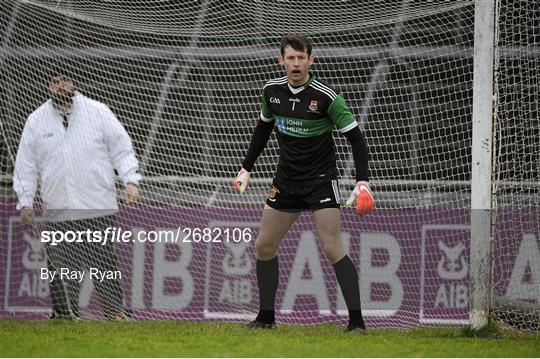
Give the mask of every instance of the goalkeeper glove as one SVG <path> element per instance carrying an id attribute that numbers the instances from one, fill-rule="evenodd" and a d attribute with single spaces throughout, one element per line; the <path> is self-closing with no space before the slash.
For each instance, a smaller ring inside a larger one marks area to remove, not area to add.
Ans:
<path id="1" fill-rule="evenodd" d="M 346 202 L 346 206 L 351 207 L 356 203 L 356 212 L 359 216 L 363 216 L 371 211 L 375 208 L 375 203 L 368 183 L 364 181 L 358 181 L 354 189 Z"/>
<path id="2" fill-rule="evenodd" d="M 237 192 L 242 193 L 244 193 L 247 188 L 249 184 L 250 178 L 250 172 L 245 170 L 243 167 L 238 174 L 234 181 L 234 186 Z"/>

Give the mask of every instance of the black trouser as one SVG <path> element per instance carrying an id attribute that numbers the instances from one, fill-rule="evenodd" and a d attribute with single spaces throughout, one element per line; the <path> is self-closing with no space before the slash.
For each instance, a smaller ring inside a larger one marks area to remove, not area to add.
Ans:
<path id="1" fill-rule="evenodd" d="M 79 311 L 78 304 L 79 300 L 80 284 L 77 279 L 60 278 L 60 272 L 62 268 L 72 271 L 86 270 L 85 276 L 89 275 L 88 268 L 96 268 L 100 271 L 117 272 L 117 258 L 114 243 L 107 241 L 105 245 L 86 241 L 86 236 L 84 234 L 82 243 L 69 243 L 64 241 L 55 245 L 48 244 L 47 249 L 48 258 L 47 263 L 49 271 L 56 271 L 56 276 L 50 284 L 52 304 L 55 314 L 59 316 L 69 316 L 70 312 L 77 316 Z M 120 279 L 93 280 L 94 287 L 97 293 L 100 305 L 107 319 L 111 319 L 122 313 L 126 313 L 123 303 L 123 298 Z M 49 231 L 60 231 L 64 233 L 71 231 L 75 232 L 98 231 L 102 233 L 109 227 L 113 227 L 115 223 L 115 215 L 95 218 L 58 222 L 52 222 L 47 226 Z"/>

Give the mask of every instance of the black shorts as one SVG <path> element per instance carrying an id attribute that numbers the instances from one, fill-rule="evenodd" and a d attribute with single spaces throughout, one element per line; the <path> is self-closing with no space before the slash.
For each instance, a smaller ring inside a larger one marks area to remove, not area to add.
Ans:
<path id="1" fill-rule="evenodd" d="M 274 179 L 271 189 L 266 200 L 266 204 L 272 208 L 281 211 L 294 213 L 306 210 L 314 211 L 326 208 L 340 208 L 340 199 L 338 181 L 333 179 L 322 182 L 308 184 L 302 183 L 297 184 L 291 183 L 284 183 Z"/>

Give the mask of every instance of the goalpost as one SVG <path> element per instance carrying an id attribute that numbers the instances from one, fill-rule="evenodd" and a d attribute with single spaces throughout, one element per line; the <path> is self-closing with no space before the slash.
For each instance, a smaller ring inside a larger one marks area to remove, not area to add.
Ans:
<path id="1" fill-rule="evenodd" d="M 136 319 L 245 320 L 254 316 L 258 306 L 253 247 L 262 208 L 279 155 L 273 135 L 254 168 L 252 185 L 246 195 L 235 194 L 232 184 L 258 118 L 260 92 L 267 80 L 284 75 L 277 61 L 281 35 L 299 31 L 314 39 L 314 73 L 344 96 L 367 139 L 370 150 L 371 181 L 378 209 L 361 219 L 348 209 L 342 211 L 342 233 L 346 248 L 359 271 L 363 309 L 368 326 L 411 327 L 422 325 L 485 325 L 491 316 L 524 329 L 536 328 L 540 292 L 539 215 L 540 159 L 539 86 L 540 72 L 539 5 L 530 1 L 475 0 L 440 2 L 402 0 L 398 2 L 343 1 L 167 1 L 11 0 L 2 2 L 0 19 L 1 119 L 2 137 L 0 197 L 1 226 L 0 255 L 0 315 L 43 317 L 50 309 L 50 288 L 38 275 L 46 260 L 45 246 L 30 229 L 19 222 L 12 182 L 15 155 L 26 117 L 47 99 L 47 71 L 52 61 L 62 62 L 77 81 L 80 93 L 109 105 L 131 136 L 143 176 L 140 205 L 120 208 L 116 225 L 131 233 L 132 242 L 116 245 L 125 304 Z M 346 320 L 346 309 L 330 266 L 320 251 L 310 214 L 302 214 L 279 250 L 281 277 L 276 308 L 279 322 L 316 323 Z M 353 187 L 353 163 L 347 139 L 335 132 L 341 197 L 346 199 Z M 104 315 L 96 299 L 93 282 L 85 276 L 78 301 L 82 318 L 100 318 Z M 172 243 L 151 242 L 154 235 L 173 236 L 179 233 L 191 240 Z M 205 233 L 223 240 L 204 242 Z M 37 196 L 35 206 L 40 210 L 42 201 Z"/>
<path id="2" fill-rule="evenodd" d="M 472 162 L 471 185 L 471 218 L 470 287 L 471 291 L 470 298 L 471 325 L 478 329 L 483 327 L 487 324 L 490 304 L 491 259 L 490 243 L 491 245 L 492 193 L 491 189 L 492 181 L 492 157 L 493 101 L 494 35 L 495 1 L 476 0 L 475 5 L 474 72 L 473 93 Z"/>

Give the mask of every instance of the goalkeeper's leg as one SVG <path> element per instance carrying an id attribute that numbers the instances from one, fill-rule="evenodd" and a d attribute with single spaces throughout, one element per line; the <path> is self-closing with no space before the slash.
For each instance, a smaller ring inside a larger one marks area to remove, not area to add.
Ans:
<path id="1" fill-rule="evenodd" d="M 349 312 L 349 322 L 347 328 L 348 331 L 362 333 L 366 331 L 361 312 L 359 284 L 359 279 L 356 268 L 350 258 L 345 253 L 342 246 L 341 237 L 340 210 L 336 208 L 324 208 L 314 212 L 316 230 L 324 251 L 327 258 L 332 264 Z"/>
<path id="2" fill-rule="evenodd" d="M 257 261 L 256 265 L 259 294 L 260 309 L 256 319 L 247 326 L 251 327 L 270 328 L 275 327 L 275 299 L 279 281 L 279 271 L 278 267 L 277 250 L 282 240 L 291 226 L 298 217 L 300 213 L 290 213 L 277 210 L 265 205 L 261 222 L 261 228 L 255 244 L 256 248 Z"/>

